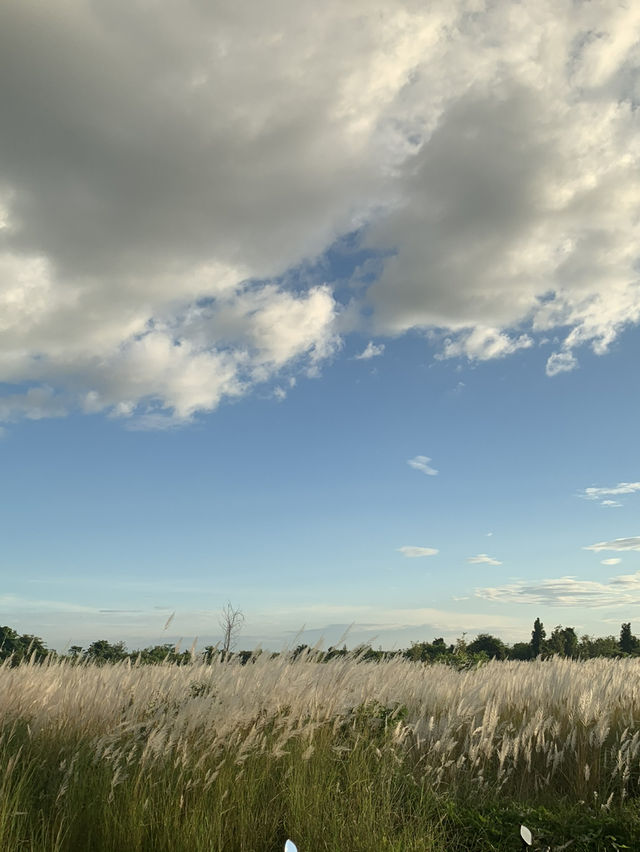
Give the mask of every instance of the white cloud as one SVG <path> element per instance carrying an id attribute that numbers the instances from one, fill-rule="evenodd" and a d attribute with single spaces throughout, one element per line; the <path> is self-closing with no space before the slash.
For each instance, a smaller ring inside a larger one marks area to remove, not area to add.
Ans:
<path id="1" fill-rule="evenodd" d="M 602 355 L 625 327 L 640 322 L 638 263 L 640 236 L 640 131 L 636 109 L 640 8 L 635 4 L 598 4 L 528 0 L 510 7 L 438 1 L 427 6 L 414 0 L 284 1 L 273 8 L 256 2 L 226 6 L 166 0 L 161 16 L 151 16 L 143 0 L 104 4 L 70 0 L 60 16 L 52 5 L 26 0 L 0 7 L 4 72 L 0 78 L 3 124 L 0 154 L 0 384 L 15 386 L 2 410 L 10 421 L 45 409 L 18 396 L 51 387 L 57 415 L 72 409 L 107 412 L 142 422 L 182 421 L 289 373 L 313 375 L 340 349 L 339 333 L 349 333 L 330 282 L 322 284 L 308 270 L 337 239 L 357 231 L 363 235 L 359 249 L 374 252 L 380 272 L 354 289 L 349 322 L 373 336 L 423 328 L 442 341 L 441 356 L 483 360 L 509 356 L 543 337 L 562 337 L 546 365 L 549 376 L 576 368 L 578 348 L 588 345 Z M 372 357 L 383 344 L 370 344 L 360 356 Z"/>
<path id="2" fill-rule="evenodd" d="M 578 362 L 574 355 L 570 352 L 558 352 L 549 356 L 546 366 L 546 373 L 550 378 L 563 372 L 570 372 L 577 368 Z"/>
<path id="3" fill-rule="evenodd" d="M 434 476 L 438 474 L 438 470 L 434 469 L 430 464 L 432 458 L 422 455 L 418 455 L 406 462 L 413 468 L 420 471 L 429 476 Z"/>
<path id="4" fill-rule="evenodd" d="M 608 487 L 588 487 L 581 492 L 579 496 L 589 500 L 598 500 L 602 506 L 611 508 L 623 506 L 621 502 L 609 498 L 611 497 L 637 493 L 640 489 L 640 482 L 620 482 L 616 486 Z"/>
<path id="5" fill-rule="evenodd" d="M 622 575 L 610 579 L 608 583 L 580 580 L 573 577 L 563 577 L 556 579 L 546 579 L 538 581 L 522 581 L 497 587 L 476 589 L 476 596 L 485 599 L 504 603 L 533 604 L 549 606 L 576 606 L 595 607 L 633 605 L 640 603 L 640 572 L 630 575 Z"/>
<path id="6" fill-rule="evenodd" d="M 615 557 L 613 558 L 609 558 L 601 560 L 601 564 L 609 566 L 612 566 L 618 564 L 622 561 L 621 558 Z"/>
<path id="7" fill-rule="evenodd" d="M 405 557 L 412 558 L 427 557 L 437 555 L 439 550 L 431 547 L 413 546 L 403 546 L 398 548 L 398 552 L 402 553 Z"/>
<path id="8" fill-rule="evenodd" d="M 513 338 L 495 328 L 478 327 L 469 332 L 462 332 L 454 339 L 445 340 L 443 351 L 438 357 L 442 359 L 465 356 L 470 360 L 476 360 L 483 361 L 507 356 L 520 349 L 527 348 L 533 345 L 532 339 L 527 335 L 523 335 Z"/>
<path id="9" fill-rule="evenodd" d="M 589 546 L 586 546 L 582 549 L 590 550 L 597 552 L 605 550 L 622 551 L 640 551 L 640 536 L 638 537 L 632 537 L 615 539 L 611 541 L 599 542 Z"/>
<path id="10" fill-rule="evenodd" d="M 486 554 L 482 553 L 475 556 L 469 557 L 467 558 L 467 562 L 474 564 L 485 564 L 495 566 L 499 566 L 503 564 L 502 562 L 495 559 L 491 557 Z"/>
<path id="11" fill-rule="evenodd" d="M 376 345 L 370 340 L 365 349 L 359 354 L 355 356 L 355 359 L 360 360 L 364 360 L 379 356 L 383 354 L 385 348 L 385 344 L 380 344 Z"/>

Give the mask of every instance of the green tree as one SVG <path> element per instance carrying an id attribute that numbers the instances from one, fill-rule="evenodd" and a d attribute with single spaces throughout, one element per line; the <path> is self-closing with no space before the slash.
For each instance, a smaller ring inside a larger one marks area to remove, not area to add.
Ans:
<path id="1" fill-rule="evenodd" d="M 17 665 L 21 662 L 32 659 L 37 662 L 41 662 L 49 656 L 52 652 L 47 649 L 41 638 L 30 634 L 18 635 L 17 631 L 7 626 L 1 626 L 0 631 L 0 660 L 11 659 L 12 665 Z"/>
<path id="2" fill-rule="evenodd" d="M 509 659 L 524 661 L 530 660 L 532 657 L 532 651 L 530 643 L 526 642 L 516 642 L 508 651 L 508 655 Z"/>
<path id="3" fill-rule="evenodd" d="M 504 660 L 507 656 L 507 648 L 501 639 L 490 634 L 478 634 L 476 639 L 467 645 L 467 651 L 472 654 L 485 653 L 491 659 Z"/>
<path id="4" fill-rule="evenodd" d="M 544 646 L 544 641 L 546 636 L 546 632 L 542 623 L 539 618 L 536 618 L 531 636 L 531 641 L 530 645 L 531 649 L 531 657 L 535 659 L 537 657 L 542 653 Z"/>
<path id="5" fill-rule="evenodd" d="M 129 655 L 136 663 L 147 664 L 155 664 L 170 663 L 182 665 L 191 662 L 191 654 L 187 651 L 181 652 L 177 650 L 174 644 L 169 643 L 152 646 L 134 651 Z"/>
<path id="6" fill-rule="evenodd" d="M 118 662 L 125 659 L 128 655 L 123 641 L 112 643 L 104 639 L 102 640 L 97 640 L 90 644 L 86 652 L 86 657 L 90 662 L 101 664 Z"/>
<path id="7" fill-rule="evenodd" d="M 621 652 L 619 647 L 619 643 L 615 636 L 599 637 L 592 637 L 588 635 L 581 636 L 578 648 L 578 656 L 582 659 L 586 659 L 600 657 L 606 657 L 610 658 L 620 656 Z"/>
<path id="8" fill-rule="evenodd" d="M 21 646 L 18 633 L 13 629 L 7 626 L 2 626 L 0 629 L 0 659 L 5 660 L 21 651 Z"/>
<path id="9" fill-rule="evenodd" d="M 578 638 L 574 628 L 570 627 L 563 628 L 562 625 L 558 625 L 553 631 L 546 644 L 546 650 L 552 654 L 556 654 L 567 657 L 578 657 Z"/>
<path id="10" fill-rule="evenodd" d="M 631 633 L 631 622 L 621 624 L 621 628 L 619 644 L 620 651 L 624 653 L 631 654 L 637 650 L 638 646 L 638 639 Z"/>
<path id="11" fill-rule="evenodd" d="M 68 656 L 71 660 L 75 661 L 79 661 L 83 658 L 84 652 L 82 647 L 78 645 L 71 645 L 68 650 Z"/>

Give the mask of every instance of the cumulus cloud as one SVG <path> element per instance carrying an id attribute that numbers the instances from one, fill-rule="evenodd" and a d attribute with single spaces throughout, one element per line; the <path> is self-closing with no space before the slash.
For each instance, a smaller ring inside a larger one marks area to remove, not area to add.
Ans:
<path id="1" fill-rule="evenodd" d="M 606 550 L 621 551 L 636 551 L 640 550 L 640 536 L 638 537 L 619 538 L 611 541 L 599 542 L 592 545 L 586 546 L 582 549 L 590 550 L 597 552 Z"/>
<path id="2" fill-rule="evenodd" d="M 439 550 L 431 547 L 411 546 L 405 546 L 398 548 L 398 552 L 402 553 L 404 557 L 412 558 L 427 557 L 437 555 Z"/>
<path id="3" fill-rule="evenodd" d="M 549 606 L 580 606 L 591 607 L 620 606 L 640 603 L 640 572 L 630 575 L 621 575 L 610 579 L 607 583 L 579 580 L 574 577 L 563 577 L 556 579 L 546 579 L 538 581 L 521 581 L 496 587 L 481 588 L 475 591 L 476 596 L 484 599 L 506 603 L 535 604 Z"/>
<path id="4" fill-rule="evenodd" d="M 434 476 L 438 474 L 438 470 L 434 469 L 430 464 L 432 458 L 422 455 L 418 455 L 407 461 L 409 466 L 424 473 L 425 475 Z"/>
<path id="5" fill-rule="evenodd" d="M 385 348 L 385 344 L 380 344 L 376 345 L 370 340 L 365 349 L 359 354 L 354 357 L 358 360 L 365 360 L 382 355 Z"/>
<path id="6" fill-rule="evenodd" d="M 485 564 L 493 566 L 499 566 L 503 564 L 502 562 L 495 559 L 486 554 L 482 553 L 475 556 L 468 557 L 466 562 L 473 564 Z"/>
<path id="7" fill-rule="evenodd" d="M 397 333 L 410 328 L 439 328 L 455 332 L 446 339 L 443 355 L 465 355 L 470 358 L 500 357 L 528 344 L 530 335 L 557 329 L 563 333 L 562 350 L 551 355 L 546 368 L 549 376 L 576 368 L 575 350 L 586 343 L 602 354 L 624 326 L 638 321 L 637 220 L 628 214 L 640 206 L 634 79 L 638 63 L 637 43 L 640 13 L 634 8 L 524 2 L 507 14 L 500 4 L 463 18 L 456 3 L 450 9 L 457 22 L 443 21 L 441 34 L 419 67 L 402 103 L 413 105 L 414 150 L 399 167 L 395 210 L 371 227 L 370 245 L 393 248 L 370 295 L 378 328 Z"/>
<path id="8" fill-rule="evenodd" d="M 0 99 L 3 105 L 3 132 L 0 137 L 0 384 L 14 386 L 0 414 L 7 420 L 44 414 L 46 405 L 25 395 L 51 393 L 50 414 L 79 409 L 156 422 L 183 421 L 271 380 L 279 385 L 288 374 L 314 375 L 340 348 L 339 330 L 349 331 L 332 282 L 313 281 L 305 271 L 345 234 L 361 233 L 358 251 L 376 257 L 376 273 L 354 288 L 348 315 L 372 335 L 397 335 L 414 328 L 428 331 L 443 357 L 480 361 L 512 355 L 546 336 L 561 338 L 546 364 L 549 376 L 575 369 L 583 345 L 602 355 L 625 327 L 640 322 L 640 285 L 637 274 L 640 221 L 640 128 L 636 117 L 640 7 L 528 0 L 507 9 L 499 4 L 470 9 L 462 0 L 425 5 L 414 0 L 355 0 L 349 3 L 284 0 L 275 9 L 264 4 L 188 4 L 167 0 L 158 16 L 139 0 L 68 0 L 63 16 L 51 5 L 26 0 L 1 5 Z M 372 357 L 382 344 L 370 344 L 361 356 Z"/>

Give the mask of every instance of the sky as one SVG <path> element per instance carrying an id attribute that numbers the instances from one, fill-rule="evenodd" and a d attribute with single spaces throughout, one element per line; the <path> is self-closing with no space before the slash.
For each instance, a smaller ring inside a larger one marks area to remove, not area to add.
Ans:
<path id="1" fill-rule="evenodd" d="M 6 0 L 0 10 L 0 621 L 59 649 L 103 638 L 137 648 L 157 643 L 210 644 L 220 640 L 219 613 L 228 600 L 246 616 L 237 646 L 282 648 L 302 641 L 398 648 L 419 641 L 491 632 L 508 641 L 528 641 L 534 618 L 594 635 L 618 634 L 622 621 L 640 626 L 640 462 L 638 445 L 640 336 L 640 5 L 624 2 L 439 0 L 219 2 L 157 0 Z"/>

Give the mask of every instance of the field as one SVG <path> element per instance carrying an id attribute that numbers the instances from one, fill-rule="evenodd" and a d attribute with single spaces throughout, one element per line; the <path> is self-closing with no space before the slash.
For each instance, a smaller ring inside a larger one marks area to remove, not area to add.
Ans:
<path id="1" fill-rule="evenodd" d="M 308 656 L 293 660 L 263 655 L 243 666 L 236 662 L 186 666 L 76 665 L 66 662 L 0 668 L 1 739 L 0 846 L 2 850 L 129 852 L 276 851 L 289 836 L 302 852 L 378 852 L 432 850 L 518 850 L 521 821 L 533 831 L 535 848 L 583 850 L 640 848 L 640 661 L 634 659 L 575 661 L 497 662 L 462 671 L 446 666 L 426 666 L 401 659 L 372 663 L 348 656 L 321 663 Z"/>

